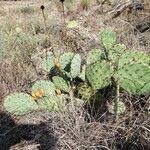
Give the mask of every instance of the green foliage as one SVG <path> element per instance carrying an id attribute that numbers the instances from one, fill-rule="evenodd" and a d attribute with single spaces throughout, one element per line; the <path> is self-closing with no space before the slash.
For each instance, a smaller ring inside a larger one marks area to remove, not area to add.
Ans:
<path id="1" fill-rule="evenodd" d="M 71 68 L 70 73 L 72 78 L 74 78 L 80 75 L 81 67 L 81 56 L 78 54 L 76 54 L 73 58 L 71 64 Z"/>
<path id="2" fill-rule="evenodd" d="M 150 61 L 150 57 L 146 54 L 144 52 L 134 51 L 127 51 L 125 45 L 123 44 L 116 44 L 116 34 L 112 31 L 107 29 L 102 32 L 101 38 L 104 46 L 105 47 L 105 51 L 103 52 L 106 57 L 100 57 L 104 54 L 100 53 L 102 52 L 98 53 L 98 51 L 93 51 L 89 52 L 87 59 L 87 63 L 93 60 L 93 62 L 99 58 L 99 62 L 97 62 L 91 65 L 87 66 L 86 73 L 87 80 L 88 80 L 91 85 L 94 89 L 101 89 L 115 82 L 120 85 L 120 87 L 132 94 L 145 94 L 149 92 L 150 74 L 149 67 Z M 93 59 L 88 59 L 91 58 Z"/>
<path id="3" fill-rule="evenodd" d="M 141 51 L 126 51 L 120 56 L 119 61 L 119 68 L 124 67 L 124 66 L 130 64 L 128 65 L 135 63 L 142 63 L 150 65 L 150 56 L 147 54 Z"/>
<path id="4" fill-rule="evenodd" d="M 58 76 L 54 76 L 52 79 L 53 82 L 56 88 L 60 90 L 65 92 L 69 92 L 70 90 L 70 86 L 68 82 L 61 77 Z"/>
<path id="5" fill-rule="evenodd" d="M 42 63 L 42 67 L 45 71 L 50 72 L 50 71 L 54 66 L 54 61 L 53 63 L 54 57 L 52 53 L 50 53 L 46 55 L 48 56 L 46 57 L 44 57 Z"/>
<path id="6" fill-rule="evenodd" d="M 58 96 L 52 95 L 54 96 L 45 97 L 38 101 L 37 101 L 39 108 L 43 110 L 54 111 L 63 111 L 65 106 L 65 104 L 64 99 L 62 95 Z"/>
<path id="7" fill-rule="evenodd" d="M 101 40 L 103 45 L 106 49 L 107 50 L 108 50 L 112 48 L 113 48 L 114 44 L 115 46 L 116 40 L 116 33 L 108 29 L 107 29 L 103 30 L 103 31 L 101 35 Z"/>
<path id="8" fill-rule="evenodd" d="M 88 81 L 93 88 L 94 89 L 101 89 L 111 84 L 111 79 L 113 71 L 112 67 L 111 67 L 110 63 L 103 60 L 103 61 L 100 62 L 100 61 L 87 67 L 86 72 L 86 77 Z"/>
<path id="9" fill-rule="evenodd" d="M 119 68 L 117 75 L 116 74 L 116 79 L 120 80 L 119 81 L 119 83 L 122 88 L 130 93 L 135 94 L 139 94 L 137 95 L 144 94 L 148 94 L 150 89 L 149 90 L 150 86 L 150 67 L 148 65 L 140 63 L 131 63 L 124 65 L 120 70 Z"/>
<path id="10" fill-rule="evenodd" d="M 113 48 L 108 51 L 108 56 L 110 60 L 114 63 L 115 63 L 116 66 L 117 64 L 120 65 L 120 59 L 123 54 L 126 53 L 126 46 L 123 44 L 116 44 Z"/>
<path id="11" fill-rule="evenodd" d="M 86 57 L 86 64 L 89 65 L 101 60 L 101 58 L 102 52 L 98 49 L 94 49 L 90 51 L 89 51 Z"/>
<path id="12" fill-rule="evenodd" d="M 36 110 L 38 109 L 38 105 L 36 103 L 32 98 L 30 95 L 23 93 L 15 93 L 10 95 L 9 95 L 5 98 L 4 103 L 4 108 L 9 112 L 16 115 L 23 115 L 31 112 L 32 111 Z"/>
<path id="13" fill-rule="evenodd" d="M 74 56 L 74 53 L 70 52 L 66 52 L 68 53 L 64 53 L 60 56 L 59 60 L 61 67 L 61 69 L 65 69 L 67 66 L 68 65 L 70 64 Z"/>
<path id="14" fill-rule="evenodd" d="M 32 87 L 32 90 L 33 92 L 39 90 L 40 89 L 44 90 L 44 96 L 56 95 L 55 94 L 55 89 L 56 89 L 54 84 L 50 81 L 46 80 L 40 80 L 35 83 L 34 84 Z"/>

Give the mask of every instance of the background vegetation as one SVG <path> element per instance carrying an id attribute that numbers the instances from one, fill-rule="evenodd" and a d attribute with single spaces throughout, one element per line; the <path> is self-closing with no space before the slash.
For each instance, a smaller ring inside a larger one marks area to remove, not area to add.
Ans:
<path id="1" fill-rule="evenodd" d="M 95 104 L 94 102 L 83 105 L 79 105 L 73 104 L 68 111 L 62 112 L 37 111 L 24 115 L 20 117 L 15 115 L 10 116 L 3 106 L 5 97 L 15 92 L 20 92 L 31 93 L 31 88 L 34 83 L 39 80 L 47 79 L 47 73 L 41 68 L 41 63 L 47 51 L 52 51 L 57 55 L 67 52 L 79 53 L 83 59 L 91 49 L 103 49 L 102 43 L 99 39 L 103 29 L 108 28 L 117 33 L 117 42 L 126 45 L 127 49 L 132 50 L 144 51 L 149 57 L 150 39 L 150 31 L 149 12 L 150 4 L 149 0 L 129 0 L 123 1 L 81 0 L 66 0 L 64 3 L 64 15 L 61 3 L 57 0 L 30 0 L 32 1 L 25 0 L 23 1 L 0 1 L 1 6 L 0 11 L 0 104 L 1 108 L 0 131 L 2 137 L 0 137 L 0 149 L 3 150 L 9 149 L 13 150 L 17 149 L 27 149 L 34 150 L 39 149 L 46 150 L 50 149 L 79 150 L 146 150 L 150 148 L 150 121 L 149 117 L 150 101 L 149 93 L 141 96 L 132 95 L 122 90 L 120 95 L 123 99 L 127 107 L 127 111 L 114 121 L 114 116 L 107 110 L 113 99 L 109 88 L 102 91 L 106 99 L 104 105 Z M 40 8 L 41 4 L 45 6 L 44 13 L 45 21 L 42 12 Z"/>

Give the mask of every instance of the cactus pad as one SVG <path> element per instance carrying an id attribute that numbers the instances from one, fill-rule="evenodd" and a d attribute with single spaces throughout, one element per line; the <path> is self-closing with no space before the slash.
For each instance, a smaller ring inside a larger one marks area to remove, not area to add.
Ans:
<path id="1" fill-rule="evenodd" d="M 124 65 L 135 63 L 142 63 L 150 65 L 150 56 L 147 54 L 141 51 L 125 51 L 121 56 L 119 60 L 119 68 L 124 67 Z"/>
<path id="2" fill-rule="evenodd" d="M 116 33 L 112 31 L 109 29 L 104 29 L 101 35 L 101 39 L 102 43 L 106 49 L 107 50 L 111 49 L 112 47 L 113 49 L 114 44 L 115 46 L 116 40 Z"/>
<path id="3" fill-rule="evenodd" d="M 118 63 L 118 62 L 120 58 L 123 54 L 124 53 L 126 52 L 126 46 L 123 44 L 117 44 L 110 50 L 109 50 L 108 54 L 111 61 L 117 63 Z"/>
<path id="4" fill-rule="evenodd" d="M 71 77 L 74 78 L 80 75 L 81 67 L 81 56 L 78 54 L 76 54 L 73 58 L 71 63 L 71 67 L 70 74 L 71 72 Z"/>
<path id="5" fill-rule="evenodd" d="M 46 57 L 44 57 L 42 61 L 42 67 L 45 71 L 50 72 L 51 68 L 55 67 L 54 66 L 54 57 L 52 53 L 50 53 L 46 55 L 48 56 Z"/>
<path id="6" fill-rule="evenodd" d="M 86 65 L 83 65 L 82 68 L 82 70 L 79 76 L 78 77 L 84 81 L 85 81 L 85 77 Z"/>
<path id="7" fill-rule="evenodd" d="M 69 92 L 70 90 L 70 86 L 68 82 L 67 84 L 67 81 L 63 79 L 63 78 L 58 76 L 54 76 L 52 79 L 53 82 L 56 88 L 60 90 L 65 92 Z"/>
<path id="8" fill-rule="evenodd" d="M 38 109 L 38 105 L 36 103 L 32 98 L 30 95 L 23 93 L 15 93 L 10 95 L 9 95 L 5 98 L 4 103 L 4 108 L 9 112 L 16 115 L 23 115 L 31 112 Z"/>
<path id="9" fill-rule="evenodd" d="M 89 65 L 101 60 L 101 58 L 102 52 L 98 49 L 94 49 L 90 51 L 89 51 L 86 57 L 86 64 Z"/>
<path id="10" fill-rule="evenodd" d="M 65 69 L 66 66 L 71 63 L 72 59 L 73 59 L 74 53 L 70 52 L 66 52 L 68 53 L 64 53 L 60 56 L 59 60 L 61 67 L 61 69 Z"/>
<path id="11" fill-rule="evenodd" d="M 111 78 L 113 71 L 113 70 L 109 63 L 105 61 L 101 61 L 103 62 L 98 62 L 87 67 L 86 72 L 86 77 L 89 82 L 94 89 L 101 89 L 109 85 L 110 83 L 111 85 Z"/>
<path id="12" fill-rule="evenodd" d="M 41 100 L 37 102 L 40 109 L 44 110 L 53 111 L 59 111 L 63 110 L 65 105 L 64 100 L 62 96 L 48 96 L 50 97 L 45 97 L 41 99 Z"/>
<path id="13" fill-rule="evenodd" d="M 32 92 L 35 92 L 41 89 L 43 90 L 44 95 L 42 96 L 47 96 L 56 94 L 55 93 L 55 86 L 52 82 L 44 80 L 39 80 L 41 81 L 37 81 L 32 87 Z"/>
<path id="14" fill-rule="evenodd" d="M 125 65 L 124 66 L 124 67 L 119 70 L 118 73 L 117 77 L 119 81 L 120 85 L 122 88 L 130 93 L 135 94 L 145 94 L 150 92 L 150 67 L 148 65 L 141 63 L 133 63 Z"/>

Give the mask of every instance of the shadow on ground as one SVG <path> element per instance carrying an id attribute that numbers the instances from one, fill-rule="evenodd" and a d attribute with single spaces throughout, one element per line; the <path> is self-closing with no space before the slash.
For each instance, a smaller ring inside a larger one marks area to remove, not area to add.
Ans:
<path id="1" fill-rule="evenodd" d="M 0 113 L 0 150 L 9 150 L 11 146 L 13 146 L 19 143 L 24 140 L 26 141 L 30 141 L 35 144 L 39 146 L 38 147 L 37 149 L 42 150 L 54 150 L 56 145 L 57 139 L 54 135 L 54 133 L 45 123 L 41 123 L 37 125 L 31 124 L 27 124 L 17 125 L 14 121 L 11 116 L 5 113 Z"/>

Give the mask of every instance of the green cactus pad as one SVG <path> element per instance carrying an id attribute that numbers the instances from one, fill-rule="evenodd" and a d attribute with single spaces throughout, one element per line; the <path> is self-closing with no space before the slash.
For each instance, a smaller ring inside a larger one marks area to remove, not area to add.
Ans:
<path id="1" fill-rule="evenodd" d="M 54 83 L 55 87 L 62 91 L 67 92 L 71 91 L 70 90 L 70 86 L 68 82 L 67 84 L 67 81 L 63 79 L 63 78 L 58 76 L 54 76 L 52 79 L 53 83 Z"/>
<path id="2" fill-rule="evenodd" d="M 85 81 L 85 77 L 86 65 L 83 65 L 82 68 L 82 70 L 79 76 L 78 77 L 84 81 Z"/>
<path id="3" fill-rule="evenodd" d="M 112 47 L 113 49 L 114 44 L 115 46 L 116 40 L 116 33 L 112 31 L 109 29 L 104 29 L 101 35 L 101 39 L 102 43 L 106 49 L 107 50 L 111 49 Z"/>
<path id="4" fill-rule="evenodd" d="M 110 83 L 111 85 L 111 79 L 113 71 L 113 70 L 109 63 L 105 61 L 101 61 L 103 62 L 98 62 L 87 67 L 86 72 L 86 77 L 89 82 L 94 89 L 101 89 L 109 85 Z"/>
<path id="5" fill-rule="evenodd" d="M 38 101 L 37 101 L 39 108 L 43 110 L 54 111 L 62 111 L 63 110 L 65 105 L 64 100 L 62 96 L 48 96 L 50 97 L 45 97 Z"/>
<path id="6" fill-rule="evenodd" d="M 23 115 L 31 112 L 38 109 L 38 105 L 36 103 L 29 94 L 23 93 L 15 93 L 10 95 L 9 95 L 5 98 L 4 103 L 4 107 L 6 110 L 7 111 L 15 115 Z"/>
<path id="7" fill-rule="evenodd" d="M 123 103 L 120 99 L 117 103 L 117 112 L 115 112 L 115 102 L 111 102 L 113 103 L 109 105 L 111 106 L 108 106 L 108 110 L 111 114 L 115 114 L 119 115 L 123 114 L 126 110 L 126 105 L 124 103 L 124 101 Z"/>
<path id="8" fill-rule="evenodd" d="M 112 61 L 117 63 L 118 62 L 120 58 L 123 54 L 124 53 L 126 52 L 126 46 L 123 44 L 116 44 L 111 50 L 110 49 L 108 53 L 111 60 Z"/>
<path id="9" fill-rule="evenodd" d="M 74 78 L 80 75 L 81 69 L 81 56 L 78 54 L 76 54 L 73 58 L 71 63 L 71 67 L 70 74 L 71 72 L 71 77 Z"/>
<path id="10" fill-rule="evenodd" d="M 49 53 L 48 55 L 47 53 L 47 57 L 44 57 L 42 61 L 42 67 L 45 71 L 50 72 L 51 68 L 54 67 L 54 61 L 53 63 L 54 57 L 52 53 Z"/>
<path id="11" fill-rule="evenodd" d="M 124 65 L 135 63 L 142 63 L 150 65 L 150 56 L 147 54 L 141 51 L 125 51 L 121 56 L 119 60 L 119 68 L 124 67 Z"/>
<path id="12" fill-rule="evenodd" d="M 59 60 L 61 67 L 61 69 L 65 69 L 65 68 L 69 63 L 70 65 L 73 58 L 74 54 L 75 53 L 69 52 L 65 53 L 64 53 L 60 56 Z"/>
<path id="13" fill-rule="evenodd" d="M 89 65 L 101 60 L 101 58 L 102 52 L 98 49 L 94 49 L 90 51 L 89 51 L 86 57 L 86 64 Z"/>
<path id="14" fill-rule="evenodd" d="M 39 80 L 41 81 L 37 81 L 32 87 L 32 92 L 34 92 L 40 89 L 44 90 L 44 96 L 55 95 L 55 89 L 56 89 L 54 84 L 52 82 L 44 80 Z"/>
<path id="15" fill-rule="evenodd" d="M 148 94 L 150 91 L 150 66 L 142 63 L 132 63 L 130 64 L 124 65 L 124 67 L 119 70 L 117 75 L 116 77 L 119 81 L 121 87 L 125 90 L 132 94 L 138 94 L 136 95 L 144 94 Z"/>

